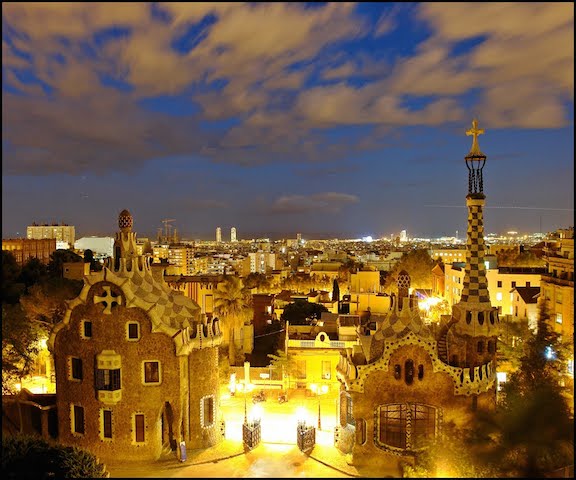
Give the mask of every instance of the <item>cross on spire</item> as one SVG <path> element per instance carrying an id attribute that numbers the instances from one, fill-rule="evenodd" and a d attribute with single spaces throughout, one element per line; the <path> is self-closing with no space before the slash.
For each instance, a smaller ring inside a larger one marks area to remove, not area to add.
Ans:
<path id="1" fill-rule="evenodd" d="M 473 139 L 472 146 L 469 155 L 483 155 L 479 148 L 478 140 L 478 136 L 485 133 L 485 130 L 478 128 L 478 121 L 475 119 L 473 119 L 472 124 L 472 128 L 466 131 L 467 136 L 473 135 Z"/>

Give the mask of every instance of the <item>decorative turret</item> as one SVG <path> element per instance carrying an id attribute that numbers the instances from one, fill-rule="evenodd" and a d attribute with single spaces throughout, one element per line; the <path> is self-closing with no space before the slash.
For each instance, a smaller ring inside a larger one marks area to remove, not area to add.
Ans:
<path id="1" fill-rule="evenodd" d="M 118 219 L 118 226 L 121 232 L 117 232 L 114 245 L 114 263 L 109 267 L 115 271 L 125 269 L 129 271 L 133 269 L 133 263 L 137 262 L 140 269 L 147 267 L 143 263 L 141 258 L 138 258 L 136 247 L 136 233 L 132 232 L 133 218 L 128 210 L 125 209 L 120 212 Z"/>
<path id="2" fill-rule="evenodd" d="M 485 133 L 484 129 L 478 128 L 478 123 L 475 118 L 472 123 L 472 128 L 466 131 L 466 135 L 474 137 L 469 153 L 464 157 L 468 171 L 468 193 L 466 199 L 468 210 L 467 241 L 467 247 L 465 273 L 462 292 L 460 301 L 454 307 L 453 316 L 458 322 L 456 330 L 469 335 L 494 335 L 499 322 L 496 308 L 491 305 L 486 277 L 484 231 L 483 224 L 483 209 L 485 202 L 485 196 L 483 192 L 483 169 L 487 157 L 480 149 L 478 142 L 478 136 Z"/>

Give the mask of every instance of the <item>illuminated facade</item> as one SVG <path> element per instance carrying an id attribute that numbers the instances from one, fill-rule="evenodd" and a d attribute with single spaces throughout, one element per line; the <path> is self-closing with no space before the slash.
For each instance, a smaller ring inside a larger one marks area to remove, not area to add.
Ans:
<path id="1" fill-rule="evenodd" d="M 473 148 L 465 158 L 469 173 L 469 187 L 466 201 L 468 208 L 467 253 L 461 300 L 452 307 L 452 314 L 444 316 L 435 335 L 423 322 L 420 316 L 417 297 L 410 294 L 410 276 L 405 272 L 400 272 L 397 282 L 397 292 L 386 315 L 376 320 L 376 329 L 361 328 L 357 330 L 359 345 L 346 350 L 337 367 L 337 374 L 341 384 L 339 399 L 339 424 L 335 432 L 336 446 L 344 452 L 351 454 L 353 465 L 369 465 L 381 467 L 382 476 L 402 476 L 402 463 L 412 463 L 426 441 L 439 435 L 445 422 L 453 421 L 460 426 L 469 412 L 479 407 L 494 408 L 496 403 L 496 350 L 499 325 L 498 311 L 490 302 L 484 265 L 483 214 L 484 199 L 482 169 L 487 157 L 478 149 L 477 136 L 482 132 L 473 121 L 473 128 L 466 133 L 474 136 Z"/>
<path id="2" fill-rule="evenodd" d="M 571 341 L 571 356 L 568 360 L 568 370 L 569 382 L 573 390 L 574 362 L 574 242 L 574 227 L 567 229 L 561 229 L 554 233 L 552 238 L 546 240 L 545 256 L 547 271 L 542 276 L 540 300 L 546 302 L 551 324 L 556 332 L 560 334 L 564 341 Z"/>
<path id="3" fill-rule="evenodd" d="M 73 247 L 75 242 L 75 227 L 62 223 L 59 226 L 56 222 L 50 225 L 46 224 L 39 225 L 35 223 L 27 227 L 27 239 L 55 239 L 59 241 L 68 243 L 70 249 Z"/>
<path id="4" fill-rule="evenodd" d="M 119 215 L 119 227 L 114 246 L 114 256 L 102 270 L 84 278 L 84 286 L 79 296 L 70 302 L 63 320 L 54 327 L 47 344 L 55 360 L 59 442 L 88 449 L 102 459 L 123 458 L 147 460 L 159 458 L 164 447 L 176 451 L 178 443 L 183 440 L 189 449 L 206 448 L 220 441 L 218 350 L 222 337 L 218 324 L 201 315 L 199 305 L 183 295 L 172 291 L 162 279 L 155 276 L 147 260 L 136 253 L 136 234 L 132 232 L 132 216 L 125 210 Z"/>
<path id="5" fill-rule="evenodd" d="M 230 236 L 230 240 L 232 243 L 237 241 L 237 231 L 235 227 L 232 227 L 231 229 Z"/>
<path id="6" fill-rule="evenodd" d="M 56 239 L 46 238 L 48 239 L 2 239 L 2 250 L 8 251 L 13 254 L 18 264 L 23 265 L 31 258 L 38 258 L 43 264 L 48 264 L 50 260 L 50 256 L 56 249 Z"/>
<path id="7" fill-rule="evenodd" d="M 222 236 L 221 227 L 217 227 L 216 230 L 216 242 L 218 243 L 222 242 Z"/>

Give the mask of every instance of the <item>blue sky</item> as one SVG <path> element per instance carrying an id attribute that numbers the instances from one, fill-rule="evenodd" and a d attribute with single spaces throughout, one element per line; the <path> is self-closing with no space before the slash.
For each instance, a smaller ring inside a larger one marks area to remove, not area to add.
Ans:
<path id="1" fill-rule="evenodd" d="M 475 116 L 486 132 L 478 141 L 488 159 L 484 170 L 486 199 L 485 226 L 487 232 L 552 230 L 573 225 L 574 189 L 574 3 L 149 3 L 3 3 L 3 107 L 2 238 L 21 236 L 32 222 L 65 222 L 76 226 L 77 236 L 113 234 L 118 213 L 126 207 L 134 215 L 134 228 L 140 236 L 154 236 L 167 217 L 185 238 L 212 239 L 217 225 L 222 227 L 225 239 L 234 225 L 240 238 L 302 236 L 309 238 L 388 236 L 405 228 L 411 236 L 465 234 L 467 173 L 463 160 L 472 142 L 465 134 Z"/>

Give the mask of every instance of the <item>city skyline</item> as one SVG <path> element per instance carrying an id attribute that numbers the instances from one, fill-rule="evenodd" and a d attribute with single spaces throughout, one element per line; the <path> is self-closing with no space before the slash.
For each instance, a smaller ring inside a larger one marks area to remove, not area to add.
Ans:
<path id="1" fill-rule="evenodd" d="M 76 226 L 78 237 L 113 233 L 113 218 L 125 207 L 135 216 L 138 235 L 154 237 L 164 218 L 172 218 L 181 238 L 212 239 L 217 226 L 238 228 L 238 239 L 257 237 L 294 238 L 299 231 L 307 238 L 380 238 L 405 229 L 410 236 L 465 236 L 467 171 L 464 162 L 472 141 L 464 134 L 475 117 L 487 133 L 478 139 L 487 159 L 485 170 L 485 232 L 545 232 L 573 225 L 573 3 L 399 4 L 391 3 L 319 4 L 132 3 L 109 9 L 106 4 L 33 4 L 5 2 L 3 6 L 3 238 L 23 236 L 31 222 L 63 222 Z"/>

